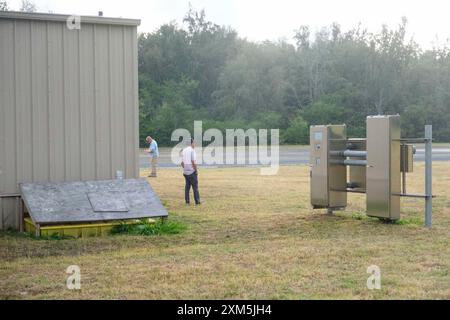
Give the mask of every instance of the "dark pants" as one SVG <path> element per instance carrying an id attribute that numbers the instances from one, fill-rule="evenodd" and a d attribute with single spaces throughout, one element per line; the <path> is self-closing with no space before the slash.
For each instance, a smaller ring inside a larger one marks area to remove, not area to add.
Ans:
<path id="1" fill-rule="evenodd" d="M 187 175 L 184 174 L 185 180 L 185 199 L 186 203 L 190 203 L 190 194 L 189 196 L 191 185 L 193 190 L 195 203 L 198 204 L 200 203 L 200 198 L 198 188 L 198 177 L 197 172 L 194 172 L 193 174 Z"/>

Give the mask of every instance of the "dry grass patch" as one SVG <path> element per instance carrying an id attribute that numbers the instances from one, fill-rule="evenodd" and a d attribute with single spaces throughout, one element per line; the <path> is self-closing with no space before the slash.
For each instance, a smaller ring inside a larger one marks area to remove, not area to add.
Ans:
<path id="1" fill-rule="evenodd" d="M 158 178 L 149 180 L 171 214 L 169 218 L 187 225 L 187 230 L 180 234 L 144 237 L 127 235 L 75 240 L 36 240 L 7 233 L 0 233 L 0 298 L 13 298 L 124 298 L 153 299 L 236 298 L 301 299 L 328 298 L 369 299 L 378 298 L 450 298 L 450 199 L 447 194 L 450 184 L 450 164 L 436 163 L 434 167 L 434 193 L 439 197 L 434 200 L 433 230 L 423 228 L 423 202 L 418 199 L 402 199 L 403 211 L 403 222 L 399 224 L 386 224 L 364 215 L 365 201 L 363 195 L 350 195 L 348 209 L 333 216 L 326 216 L 323 210 L 313 211 L 309 205 L 309 174 L 307 166 L 282 166 L 277 176 L 260 176 L 258 168 L 203 169 L 199 174 L 200 188 L 203 204 L 198 207 L 185 205 L 183 198 L 184 179 L 178 169 L 161 169 Z M 82 274 L 82 291 L 75 292 L 65 289 L 66 267 L 72 264 L 80 265 Z M 379 265 L 382 273 L 382 290 L 371 291 L 366 288 L 366 268 L 373 264 Z M 408 180 L 409 192 L 423 192 L 423 165 L 418 164 Z"/>

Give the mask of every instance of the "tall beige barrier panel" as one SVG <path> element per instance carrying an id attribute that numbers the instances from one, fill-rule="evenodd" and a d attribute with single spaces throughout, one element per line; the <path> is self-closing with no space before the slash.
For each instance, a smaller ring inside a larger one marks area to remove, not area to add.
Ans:
<path id="1" fill-rule="evenodd" d="M 399 195 L 401 191 L 400 176 L 400 115 L 390 115 L 388 116 L 373 116 L 367 117 L 367 165 L 366 172 L 367 176 L 366 183 L 366 187 L 367 215 L 375 217 L 396 220 L 400 218 L 400 199 Z"/>

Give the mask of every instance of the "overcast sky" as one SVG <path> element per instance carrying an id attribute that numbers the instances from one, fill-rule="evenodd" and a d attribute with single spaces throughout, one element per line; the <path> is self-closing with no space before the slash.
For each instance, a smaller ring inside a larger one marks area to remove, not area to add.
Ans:
<path id="1" fill-rule="evenodd" d="M 119 1 L 111 0 L 34 0 L 39 11 L 57 13 L 87 15 L 96 15 L 99 10 L 103 11 L 105 16 L 142 19 L 139 31 L 152 32 L 162 24 L 175 21 L 180 24 L 191 3 L 195 10 L 205 9 L 208 19 L 218 24 L 230 26 L 237 30 L 240 36 L 256 41 L 285 39 L 291 42 L 295 30 L 301 25 L 308 24 L 314 31 L 333 22 L 340 23 L 344 31 L 360 23 L 371 31 L 379 31 L 383 23 L 395 28 L 400 22 L 402 16 L 406 16 L 408 20 L 409 35 L 426 48 L 430 48 L 439 39 L 438 43 L 444 43 L 450 36 L 449 0 L 332 0 L 123 0 Z M 21 0 L 7 0 L 11 10 L 19 9 Z"/>

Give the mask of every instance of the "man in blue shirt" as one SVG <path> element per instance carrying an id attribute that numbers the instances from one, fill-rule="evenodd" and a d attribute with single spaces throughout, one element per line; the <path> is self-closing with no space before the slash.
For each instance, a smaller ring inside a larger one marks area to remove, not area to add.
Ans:
<path id="1" fill-rule="evenodd" d="M 146 138 L 146 142 L 149 143 L 149 148 L 148 152 L 150 156 L 151 160 L 151 170 L 152 168 L 151 174 L 147 177 L 156 177 L 157 175 L 157 171 L 156 173 L 157 167 L 157 163 L 159 155 L 159 152 L 157 142 L 152 137 L 148 136 Z"/>

